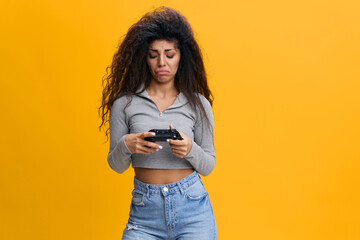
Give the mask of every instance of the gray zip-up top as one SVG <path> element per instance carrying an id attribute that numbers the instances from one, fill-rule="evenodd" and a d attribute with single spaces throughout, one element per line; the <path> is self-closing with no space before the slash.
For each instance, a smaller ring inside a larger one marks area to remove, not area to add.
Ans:
<path id="1" fill-rule="evenodd" d="M 214 145 L 214 119 L 210 103 L 204 96 L 199 95 L 210 123 L 210 128 L 206 125 L 206 118 L 200 119 L 200 112 L 194 112 L 188 103 L 187 98 L 180 92 L 174 103 L 162 112 L 159 111 L 156 104 L 149 96 L 146 90 L 138 95 L 133 95 L 132 101 L 125 110 L 126 114 L 122 111 L 128 102 L 128 98 L 124 96 L 115 100 L 111 108 L 109 117 L 110 137 L 110 147 L 107 160 L 111 168 L 118 173 L 123 173 L 129 166 L 132 161 L 132 167 L 136 167 L 160 169 L 179 169 L 194 168 L 196 171 L 205 176 L 209 174 L 215 166 L 216 160 Z M 162 149 L 149 155 L 132 153 L 125 144 L 125 137 L 127 134 L 147 132 L 151 129 L 169 129 L 169 124 L 173 124 L 174 128 L 188 136 L 192 141 L 192 148 L 186 157 L 180 158 L 172 154 L 172 152 L 168 142 L 157 142 L 164 147 Z"/>

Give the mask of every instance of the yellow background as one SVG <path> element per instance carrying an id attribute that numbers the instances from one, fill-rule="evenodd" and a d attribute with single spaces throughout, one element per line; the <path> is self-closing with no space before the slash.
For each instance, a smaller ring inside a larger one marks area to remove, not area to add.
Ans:
<path id="1" fill-rule="evenodd" d="M 314 0 L 288 1 L 283 0 L 225 1 L 149 1 L 141 0 L 125 1 L 107 0 L 101 1 L 21 0 L 1 2 L 0 13 L 1 97 L 0 239 L 120 239 L 128 215 L 133 176 L 132 169 L 121 175 L 111 170 L 106 161 L 109 145 L 103 133 L 98 130 L 100 119 L 97 112 L 101 97 L 101 80 L 121 38 L 134 23 L 145 13 L 160 5 L 166 5 L 180 10 L 192 25 L 204 54 L 210 85 L 215 97 L 214 105 L 217 164 L 215 170 L 203 179 L 211 198 L 218 226 L 219 239 L 274 240 L 348 240 L 360 240 L 360 93 L 360 8 L 359 1 Z"/>

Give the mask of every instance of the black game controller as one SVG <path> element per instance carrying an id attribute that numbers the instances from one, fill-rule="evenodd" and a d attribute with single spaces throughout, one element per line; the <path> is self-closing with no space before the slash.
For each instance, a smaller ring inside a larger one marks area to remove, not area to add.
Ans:
<path id="1" fill-rule="evenodd" d="M 176 129 L 152 129 L 148 131 L 150 132 L 154 132 L 156 135 L 152 137 L 149 137 L 143 138 L 147 141 L 155 142 L 160 141 L 166 141 L 167 139 L 178 140 L 183 140 L 183 139 L 180 134 Z"/>

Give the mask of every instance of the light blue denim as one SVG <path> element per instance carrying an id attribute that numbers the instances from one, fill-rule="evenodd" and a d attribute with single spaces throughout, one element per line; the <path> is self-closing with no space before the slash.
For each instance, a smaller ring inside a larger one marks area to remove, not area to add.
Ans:
<path id="1" fill-rule="evenodd" d="M 143 183 L 134 177 L 134 189 L 132 193 L 132 200 L 130 210 L 129 219 L 123 232 L 123 240 L 133 240 L 137 239 L 142 240 L 165 239 L 178 240 L 217 240 L 217 228 L 212 207 L 208 193 L 205 189 L 200 177 L 196 171 L 194 172 L 181 180 L 177 182 L 166 185 L 154 185 Z"/>

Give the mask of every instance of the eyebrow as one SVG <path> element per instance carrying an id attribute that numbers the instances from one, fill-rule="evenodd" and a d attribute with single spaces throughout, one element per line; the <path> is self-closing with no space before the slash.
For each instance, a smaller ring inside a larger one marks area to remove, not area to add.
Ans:
<path id="1" fill-rule="evenodd" d="M 165 49 L 165 53 L 166 52 L 173 50 L 177 50 L 175 49 Z M 154 52 L 157 52 L 158 54 L 158 50 L 154 49 L 148 49 Z"/>

